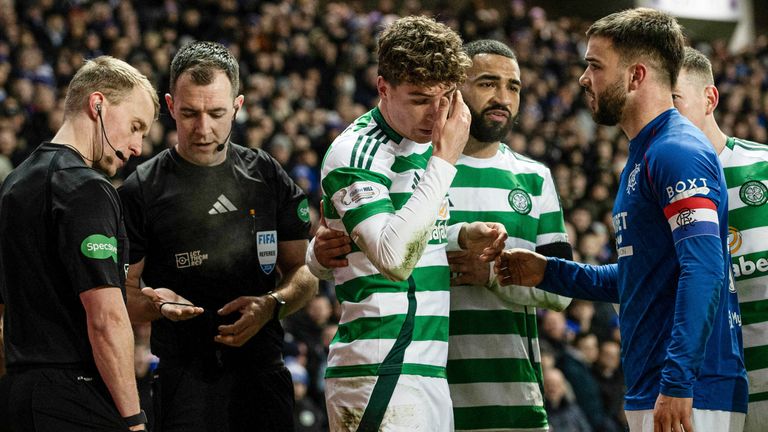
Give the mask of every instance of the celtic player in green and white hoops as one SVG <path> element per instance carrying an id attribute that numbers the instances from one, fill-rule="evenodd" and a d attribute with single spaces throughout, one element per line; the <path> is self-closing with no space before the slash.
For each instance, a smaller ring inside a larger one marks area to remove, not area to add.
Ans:
<path id="1" fill-rule="evenodd" d="M 541 391 L 541 372 L 536 323 L 535 307 L 542 306 L 562 310 L 571 300 L 543 291 L 492 283 L 489 265 L 473 258 L 471 252 L 449 252 L 452 273 L 451 312 L 448 352 L 448 376 L 455 420 L 455 430 L 507 431 L 512 430 L 547 431 L 547 423 Z M 449 191 L 450 224 L 487 220 L 504 224 L 510 236 L 506 246 L 534 249 L 545 254 L 571 258 L 571 247 L 566 241 L 562 212 L 549 170 L 541 164 L 516 154 L 499 142 L 510 130 L 519 109 L 520 72 L 514 53 L 498 41 L 485 40 L 469 43 L 464 49 L 474 62 L 468 73 L 468 78 L 461 90 L 472 114 L 469 142 L 456 165 L 458 171 Z M 337 267 L 344 264 L 328 258 L 347 251 L 340 247 L 343 237 L 327 240 L 328 230 L 319 230 L 315 250 L 319 262 L 329 267 Z"/>
<path id="2" fill-rule="evenodd" d="M 445 368 L 448 347 L 449 272 L 445 249 L 449 239 L 491 260 L 501 251 L 506 235 L 502 225 L 475 223 L 448 230 L 448 189 L 457 169 L 453 166 L 467 142 L 470 114 L 457 87 L 465 78 L 470 61 L 462 49 L 460 37 L 446 26 L 424 17 L 408 17 L 397 20 L 379 36 L 379 106 L 354 121 L 332 144 L 322 163 L 323 206 L 329 227 L 348 232 L 356 247 L 347 257 L 349 266 L 334 270 L 336 294 L 342 308 L 338 332 L 331 343 L 326 374 L 326 398 L 331 431 L 422 430 L 440 432 L 454 429 Z"/>
<path id="3" fill-rule="evenodd" d="M 452 275 L 450 329 L 449 335 L 448 378 L 453 405 L 456 430 L 489 431 L 544 431 L 548 429 L 541 391 L 542 380 L 535 307 L 563 310 L 571 299 L 535 289 L 499 285 L 492 276 L 488 265 L 473 259 L 463 252 L 449 252 Z M 572 259 L 572 252 L 565 233 L 562 210 L 549 169 L 542 164 L 515 153 L 499 141 L 507 136 L 518 113 L 521 84 L 520 70 L 514 53 L 503 43 L 492 40 L 481 40 L 466 44 L 465 51 L 474 62 L 461 89 L 472 116 L 469 141 L 457 164 L 457 174 L 449 191 L 451 223 L 485 220 L 504 224 L 508 234 L 507 246 L 536 250 L 545 255 Z"/>
<path id="4" fill-rule="evenodd" d="M 741 311 L 741 315 L 732 317 L 735 325 L 742 324 L 745 360 L 749 383 L 749 403 L 744 432 L 768 432 L 768 186 L 768 146 L 727 136 L 720 131 L 713 114 L 719 100 L 719 94 L 714 84 L 711 63 L 703 54 L 691 48 L 686 48 L 684 62 L 673 97 L 676 108 L 704 132 L 718 152 L 724 171 L 729 194 L 729 240 L 733 273 Z"/>

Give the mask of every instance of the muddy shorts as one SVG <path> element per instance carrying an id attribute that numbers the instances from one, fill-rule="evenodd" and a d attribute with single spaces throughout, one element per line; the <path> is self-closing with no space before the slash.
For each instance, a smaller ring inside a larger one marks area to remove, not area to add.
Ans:
<path id="1" fill-rule="evenodd" d="M 446 379 L 411 375 L 389 375 L 377 377 L 326 378 L 326 400 L 329 419 L 330 431 L 361 431 L 383 432 L 420 431 L 444 432 L 454 430 L 453 421 L 452 404 Z"/>

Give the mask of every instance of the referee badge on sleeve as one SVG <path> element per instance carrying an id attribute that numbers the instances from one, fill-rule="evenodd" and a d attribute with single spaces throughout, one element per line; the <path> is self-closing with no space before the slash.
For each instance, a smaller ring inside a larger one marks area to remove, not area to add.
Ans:
<path id="1" fill-rule="evenodd" d="M 272 272 L 275 266 L 277 255 L 277 234 L 275 229 L 270 231 L 260 231 L 256 233 L 257 245 L 257 251 L 259 263 L 261 268 L 264 273 L 269 274 Z"/>

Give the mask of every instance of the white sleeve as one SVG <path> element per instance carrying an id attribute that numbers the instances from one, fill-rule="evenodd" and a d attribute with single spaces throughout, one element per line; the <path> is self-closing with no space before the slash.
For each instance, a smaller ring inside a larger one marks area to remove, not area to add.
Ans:
<path id="1" fill-rule="evenodd" d="M 420 258 L 426 246 L 430 230 L 434 223 L 456 172 L 456 167 L 439 157 L 431 157 L 421 179 L 408 200 L 402 208 L 392 213 L 379 213 L 368 218 L 356 225 L 350 236 L 379 271 L 390 280 L 407 280 Z"/>
<path id="2" fill-rule="evenodd" d="M 449 225 L 447 229 L 447 244 L 446 251 L 457 251 L 462 250 L 459 244 L 459 235 L 462 228 L 466 225 L 469 225 L 465 222 Z"/>
<path id="3" fill-rule="evenodd" d="M 308 268 L 313 275 L 319 279 L 324 280 L 333 280 L 333 270 L 325 267 L 317 260 L 314 250 L 315 238 L 313 237 L 308 246 L 305 256 L 305 262 Z"/>
<path id="4" fill-rule="evenodd" d="M 549 309 L 555 311 L 563 311 L 571 302 L 571 298 L 552 293 L 536 288 L 514 285 L 500 285 L 497 278 L 494 269 L 492 262 L 488 289 L 494 293 L 505 302 L 525 306 L 531 306 Z"/>

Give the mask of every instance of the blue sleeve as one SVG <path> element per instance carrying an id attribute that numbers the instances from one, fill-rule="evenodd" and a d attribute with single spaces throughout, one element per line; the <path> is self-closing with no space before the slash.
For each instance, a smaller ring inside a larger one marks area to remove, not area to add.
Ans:
<path id="1" fill-rule="evenodd" d="M 716 154 L 708 143 L 698 135 L 698 131 L 690 132 L 682 126 L 679 132 L 653 151 L 648 151 L 649 167 L 648 174 L 655 189 L 658 202 L 669 225 L 680 270 L 677 288 L 672 329 L 660 385 L 661 393 L 673 397 L 693 397 L 693 386 L 705 354 L 705 347 L 712 330 L 721 289 L 725 279 L 725 259 L 721 237 L 721 223 L 725 223 L 721 208 L 727 208 L 727 190 L 724 185 L 722 171 Z"/>
<path id="2" fill-rule="evenodd" d="M 598 266 L 578 263 L 558 258 L 548 258 L 544 279 L 538 288 L 560 295 L 587 300 L 614 303 L 619 303 L 617 284 L 617 264 L 602 265 Z"/>
<path id="3" fill-rule="evenodd" d="M 693 383 L 696 379 L 705 354 L 705 346 L 711 332 L 724 278 L 723 256 L 718 238 L 711 236 L 697 236 L 676 243 L 676 249 L 680 265 L 680 270 L 671 338 L 662 374 L 660 392 L 668 396 L 689 398 L 693 396 Z"/>

